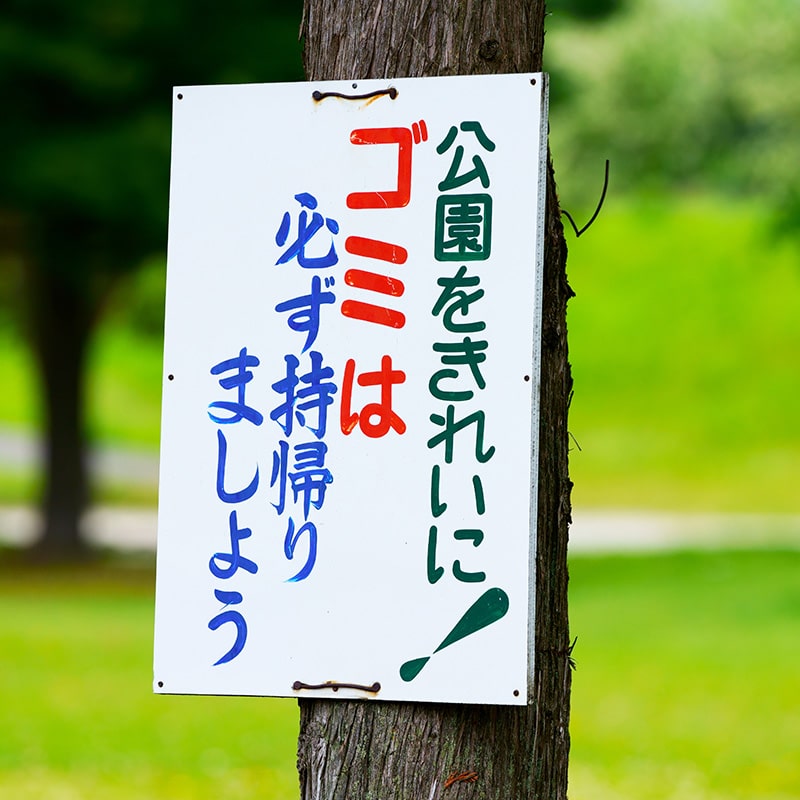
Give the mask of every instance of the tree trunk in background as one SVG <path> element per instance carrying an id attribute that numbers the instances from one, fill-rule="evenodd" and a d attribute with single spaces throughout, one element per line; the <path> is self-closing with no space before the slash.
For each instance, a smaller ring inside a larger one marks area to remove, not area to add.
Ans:
<path id="1" fill-rule="evenodd" d="M 43 398 L 43 476 L 44 482 L 40 504 L 43 522 L 41 536 L 33 550 L 37 557 L 50 561 L 68 561 L 84 557 L 88 550 L 81 534 L 81 518 L 88 500 L 88 476 L 85 458 L 85 412 L 84 391 L 86 358 L 93 318 L 89 289 L 79 285 L 74 272 L 64 265 L 57 271 L 40 269 L 32 265 L 27 276 L 30 308 L 29 324 Z M 63 254 L 54 253 L 51 258 L 64 258 Z"/>
<path id="2" fill-rule="evenodd" d="M 302 800 L 433 800 L 440 797 L 485 800 L 553 799 L 566 797 L 567 780 L 570 677 L 567 602 L 567 543 L 570 514 L 567 413 L 572 383 L 567 356 L 566 305 L 571 293 L 565 275 L 566 251 L 552 172 L 548 168 L 544 277 L 534 680 L 527 707 L 508 707 L 344 701 L 299 700 L 301 714 L 298 760 Z M 312 81 L 541 71 L 545 9 L 543 0 L 444 0 L 438 4 L 417 0 L 349 0 L 306 0 L 303 25 L 306 77 Z M 476 783 L 454 782 L 445 792 L 444 783 L 452 773 L 477 772 Z"/>

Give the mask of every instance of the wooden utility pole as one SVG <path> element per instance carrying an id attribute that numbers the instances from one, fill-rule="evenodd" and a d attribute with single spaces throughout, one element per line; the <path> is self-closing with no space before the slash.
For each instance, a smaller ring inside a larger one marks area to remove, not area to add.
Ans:
<path id="1" fill-rule="evenodd" d="M 302 800 L 435 800 L 441 798 L 484 800 L 556 799 L 566 797 L 569 738 L 570 665 L 567 602 L 567 543 L 570 514 L 567 415 L 572 383 L 567 355 L 566 305 L 571 293 L 565 274 L 566 248 L 552 173 L 548 168 L 545 234 L 535 640 L 535 672 L 527 707 L 509 707 L 345 701 L 300 700 L 301 719 L 298 758 Z M 310 81 L 533 72 L 542 70 L 545 0 L 347 0 L 304 0 L 305 72 Z"/>

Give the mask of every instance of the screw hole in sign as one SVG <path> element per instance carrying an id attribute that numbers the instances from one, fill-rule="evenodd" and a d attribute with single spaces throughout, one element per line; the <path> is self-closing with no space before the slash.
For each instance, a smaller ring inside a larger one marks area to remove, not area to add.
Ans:
<path id="1" fill-rule="evenodd" d="M 158 681 L 158 684 L 157 684 L 159 688 L 163 688 L 164 684 L 163 681 Z"/>
<path id="2" fill-rule="evenodd" d="M 183 98 L 183 94 L 182 93 L 178 93 L 177 95 L 177 99 L 180 100 L 184 99 Z"/>
<path id="3" fill-rule="evenodd" d="M 530 380 L 530 376 L 529 375 L 525 375 L 524 377 L 524 381 L 527 382 L 531 381 Z"/>
<path id="4" fill-rule="evenodd" d="M 169 381 L 173 381 L 174 379 L 174 375 L 172 374 L 170 374 L 167 376 Z"/>

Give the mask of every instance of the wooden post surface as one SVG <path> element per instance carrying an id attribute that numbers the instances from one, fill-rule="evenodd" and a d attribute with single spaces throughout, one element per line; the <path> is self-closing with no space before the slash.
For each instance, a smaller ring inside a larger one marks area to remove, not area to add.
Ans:
<path id="1" fill-rule="evenodd" d="M 298 762 L 302 800 L 434 800 L 441 798 L 484 800 L 556 799 L 566 797 L 569 742 L 570 655 L 567 604 L 567 545 L 570 510 L 567 415 L 572 383 L 567 354 L 566 304 L 572 294 L 565 275 L 566 250 L 552 170 L 548 164 L 544 272 L 534 680 L 526 707 L 480 706 L 301 699 Z M 306 0 L 301 34 L 305 37 L 304 62 L 308 81 L 532 72 L 541 70 L 545 13 L 544 0 L 445 0 L 436 3 L 423 0 Z"/>

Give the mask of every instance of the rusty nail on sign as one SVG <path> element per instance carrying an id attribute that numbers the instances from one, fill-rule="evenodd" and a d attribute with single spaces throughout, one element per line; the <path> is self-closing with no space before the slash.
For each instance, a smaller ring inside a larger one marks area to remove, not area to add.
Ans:
<path id="1" fill-rule="evenodd" d="M 335 693 L 340 688 L 346 688 L 364 691 L 377 694 L 381 688 L 381 684 L 377 681 L 368 686 L 359 684 L 349 683 L 343 683 L 330 681 L 320 684 L 307 684 L 298 680 L 292 684 L 292 690 L 297 691 L 304 689 L 309 690 L 332 689 Z"/>
<path id="2" fill-rule="evenodd" d="M 312 94 L 312 98 L 316 101 L 321 101 L 329 97 L 335 97 L 348 100 L 362 100 L 387 95 L 394 100 L 398 96 L 398 91 L 394 86 L 384 90 L 378 90 L 367 93 L 355 95 L 348 95 L 343 93 L 331 91 L 329 92 L 322 92 L 315 90 Z"/>

